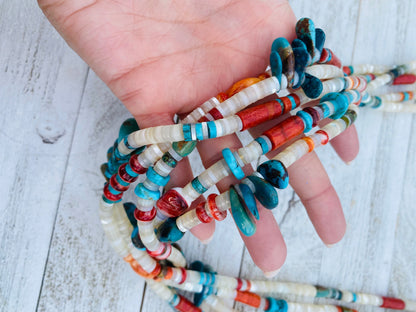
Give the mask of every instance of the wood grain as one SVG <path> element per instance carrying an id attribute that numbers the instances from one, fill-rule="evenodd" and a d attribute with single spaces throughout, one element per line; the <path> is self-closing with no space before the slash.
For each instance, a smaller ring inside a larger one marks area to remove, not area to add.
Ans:
<path id="1" fill-rule="evenodd" d="M 48 253 L 68 157 L 87 70 L 87 66 L 66 45 L 56 32 L 47 22 L 33 0 L 16 2 L 0 1 L 0 102 L 1 107 L 0 122 L 1 126 L 0 135 L 0 187 L 1 191 L 0 214 L 0 311 L 34 311 L 36 308 Z"/>

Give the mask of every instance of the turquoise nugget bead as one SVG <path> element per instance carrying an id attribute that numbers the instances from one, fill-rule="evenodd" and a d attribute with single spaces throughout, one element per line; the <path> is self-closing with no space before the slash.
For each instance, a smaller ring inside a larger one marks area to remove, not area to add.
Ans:
<path id="1" fill-rule="evenodd" d="M 264 180 L 256 176 L 251 175 L 247 178 L 254 184 L 256 189 L 254 195 L 255 193 L 255 196 L 264 207 L 268 209 L 272 209 L 278 206 L 278 195 L 276 189 L 270 184 Z"/>
<path id="2" fill-rule="evenodd" d="M 299 39 L 303 41 L 307 47 L 308 51 L 312 58 L 314 57 L 315 53 L 315 49 L 316 35 L 315 26 L 312 20 L 308 18 L 302 18 L 297 22 L 296 27 L 296 33 Z"/>
<path id="3" fill-rule="evenodd" d="M 321 93 L 322 93 L 323 87 L 322 83 L 318 78 L 307 73 L 305 73 L 304 77 L 306 78 L 302 84 L 302 88 L 305 93 L 309 98 L 313 99 L 318 98 Z"/>
<path id="4" fill-rule="evenodd" d="M 246 236 L 251 236 L 255 233 L 256 229 L 256 225 L 247 213 L 240 201 L 239 197 L 237 193 L 233 187 L 230 187 L 229 192 L 231 208 L 232 215 L 237 226 L 242 233 Z"/>
<path id="5" fill-rule="evenodd" d="M 169 218 L 163 222 L 157 229 L 156 234 L 157 238 L 162 242 L 171 243 L 179 241 L 184 235 L 184 232 L 180 231 L 178 227 L 177 228 L 176 219 L 178 218 Z"/>
<path id="6" fill-rule="evenodd" d="M 248 185 L 242 183 L 238 185 L 239 188 L 241 192 L 243 198 L 242 199 L 248 211 L 258 220 L 259 220 L 259 215 L 256 202 L 255 197 L 253 193 Z"/>
<path id="7" fill-rule="evenodd" d="M 274 186 L 280 189 L 284 189 L 288 186 L 289 182 L 289 176 L 286 168 L 280 161 L 276 160 L 269 160 L 259 166 L 257 170 L 264 178 L 268 182 Z"/>
<path id="8" fill-rule="evenodd" d="M 276 51 L 272 51 L 270 55 L 270 65 L 272 73 L 272 75 L 276 77 L 278 79 L 279 83 L 280 84 L 281 84 L 282 68 L 282 63 L 281 59 L 279 55 Z"/>

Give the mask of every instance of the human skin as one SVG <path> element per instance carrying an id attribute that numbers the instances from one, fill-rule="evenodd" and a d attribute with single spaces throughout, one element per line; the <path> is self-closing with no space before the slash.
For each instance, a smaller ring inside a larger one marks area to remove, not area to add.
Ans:
<path id="1" fill-rule="evenodd" d="M 287 1 L 280 0 L 206 1 L 191 0 L 177 1 L 101 0 L 38 0 L 39 5 L 49 20 L 67 42 L 108 86 L 132 114 L 141 128 L 172 123 L 173 114 L 185 115 L 211 97 L 227 89 L 235 82 L 246 77 L 255 77 L 267 67 L 271 42 L 278 37 L 286 37 L 290 41 L 295 38 L 294 27 L 296 19 Z M 311 152 L 289 168 L 290 183 L 301 199 L 318 234 L 326 245 L 331 245 L 339 241 L 345 233 L 346 225 L 340 202 L 316 154 Z M 277 224 L 270 211 L 260 207 L 260 219 L 257 223 L 257 233 L 250 237 L 242 237 L 255 263 L 269 276 L 273 276 L 283 264 L 286 256 L 286 246 Z M 200 142 L 198 147 L 204 166 L 208 167 L 220 158 L 222 149 L 228 147 L 234 150 L 242 146 L 235 134 L 226 137 Z M 334 148 L 343 161 L 348 162 L 354 159 L 358 152 L 358 141 L 355 128 L 351 127 L 332 142 Z M 171 185 L 182 186 L 193 179 L 188 161 L 182 161 L 172 174 Z M 192 233 L 207 243 L 212 237 L 216 226 L 214 222 L 196 227 Z M 216 184 L 221 193 L 236 181 L 231 176 Z M 266 129 L 264 125 L 252 130 L 257 133 Z M 246 166 L 245 170 L 248 174 L 251 170 Z"/>

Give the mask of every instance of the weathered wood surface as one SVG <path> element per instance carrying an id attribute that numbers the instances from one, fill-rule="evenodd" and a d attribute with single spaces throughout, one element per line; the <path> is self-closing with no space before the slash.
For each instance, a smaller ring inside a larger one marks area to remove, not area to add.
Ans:
<path id="1" fill-rule="evenodd" d="M 43 17 L 34 1 L 1 1 L 0 38 L 0 93 L 1 113 L 0 185 L 2 200 L 0 204 L 0 311 L 170 311 L 169 307 L 155 296 L 121 259 L 117 258 L 104 238 L 98 219 L 98 198 L 103 181 L 97 168 L 105 159 L 105 151 L 115 137 L 118 125 L 129 114 L 105 86 L 65 44 Z M 349 166 L 344 165 L 328 147 L 318 152 L 341 198 L 348 224 L 347 234 L 342 242 L 330 249 L 326 248 L 315 233 L 300 202 L 290 189 L 280 193 L 281 205 L 275 214 L 288 246 L 288 258 L 277 279 L 307 282 L 405 297 L 416 300 L 416 246 L 415 242 L 416 196 L 416 127 L 413 116 L 402 114 L 393 115 L 369 110 L 362 113 L 357 122 L 361 146 L 359 157 Z M 391 64 L 415 59 L 416 25 L 413 20 L 416 15 L 416 4 L 413 0 L 379 1 L 321 1 L 291 0 L 297 17 L 310 16 L 320 28 L 326 29 L 328 44 L 346 64 L 369 62 Z M 210 264 L 220 273 L 244 277 L 263 278 L 260 270 L 255 268 L 230 219 L 220 224 L 212 242 L 206 247 L 189 235 L 181 244 L 190 261 L 200 259 Z"/>

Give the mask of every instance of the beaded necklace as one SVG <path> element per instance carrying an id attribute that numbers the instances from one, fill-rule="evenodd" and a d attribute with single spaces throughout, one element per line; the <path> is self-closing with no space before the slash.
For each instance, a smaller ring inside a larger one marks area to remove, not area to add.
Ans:
<path id="1" fill-rule="evenodd" d="M 291 44 L 284 38 L 278 38 L 272 43 L 269 68 L 256 78 L 246 78 L 234 84 L 229 90 L 210 99 L 192 112 L 178 124 L 140 129 L 132 118 L 121 125 L 118 139 L 108 152 L 108 162 L 101 167 L 106 180 L 100 207 L 100 218 L 106 235 L 115 251 L 129 263 L 135 272 L 144 277 L 151 288 L 177 311 L 236 311 L 224 303 L 224 299 L 232 299 L 263 311 L 354 311 L 341 306 L 294 303 L 272 297 L 263 297 L 259 294 L 293 294 L 311 297 L 335 299 L 341 303 L 353 303 L 416 311 L 416 302 L 303 284 L 248 280 L 219 275 L 201 262 L 195 262 L 187 266 L 186 260 L 179 248 L 172 243 L 179 241 L 187 231 L 199 224 L 225 220 L 227 210 L 231 210 L 235 223 L 244 236 L 254 235 L 259 217 L 256 200 L 269 210 L 278 206 L 278 189 L 287 188 L 289 181 L 287 169 L 299 159 L 319 146 L 324 145 L 347 129 L 357 118 L 359 107 L 367 106 L 392 111 L 415 112 L 416 105 L 410 103 L 414 95 L 413 90 L 374 96 L 376 90 L 388 84 L 400 84 L 415 85 L 416 62 L 394 67 L 368 65 L 341 67 L 341 62 L 330 49 L 324 48 L 325 33 L 314 25 L 310 19 L 302 18 L 296 25 L 297 38 Z M 180 161 L 192 152 L 198 141 L 224 136 L 248 129 L 283 115 L 289 116 L 237 151 L 226 148 L 222 151 L 223 158 L 208 168 L 182 188 L 175 187 L 160 195 L 170 178 L 170 174 Z M 193 201 L 229 174 L 241 181 L 222 194 L 210 194 L 193 209 L 188 210 Z M 242 169 L 245 165 L 256 161 L 262 156 L 297 138 L 296 140 L 273 158 L 259 165 L 256 172 L 246 178 Z M 137 204 L 121 202 L 123 194 L 141 176 L 145 177 L 136 186 Z M 247 108 L 251 104 L 270 95 L 285 92 L 288 88 L 292 92 L 263 104 Z M 327 118 L 333 119 L 329 124 L 311 133 L 320 121 Z M 194 293 L 193 303 L 175 291 L 186 291 Z M 319 99 L 319 104 L 302 108 L 305 103 Z"/>

